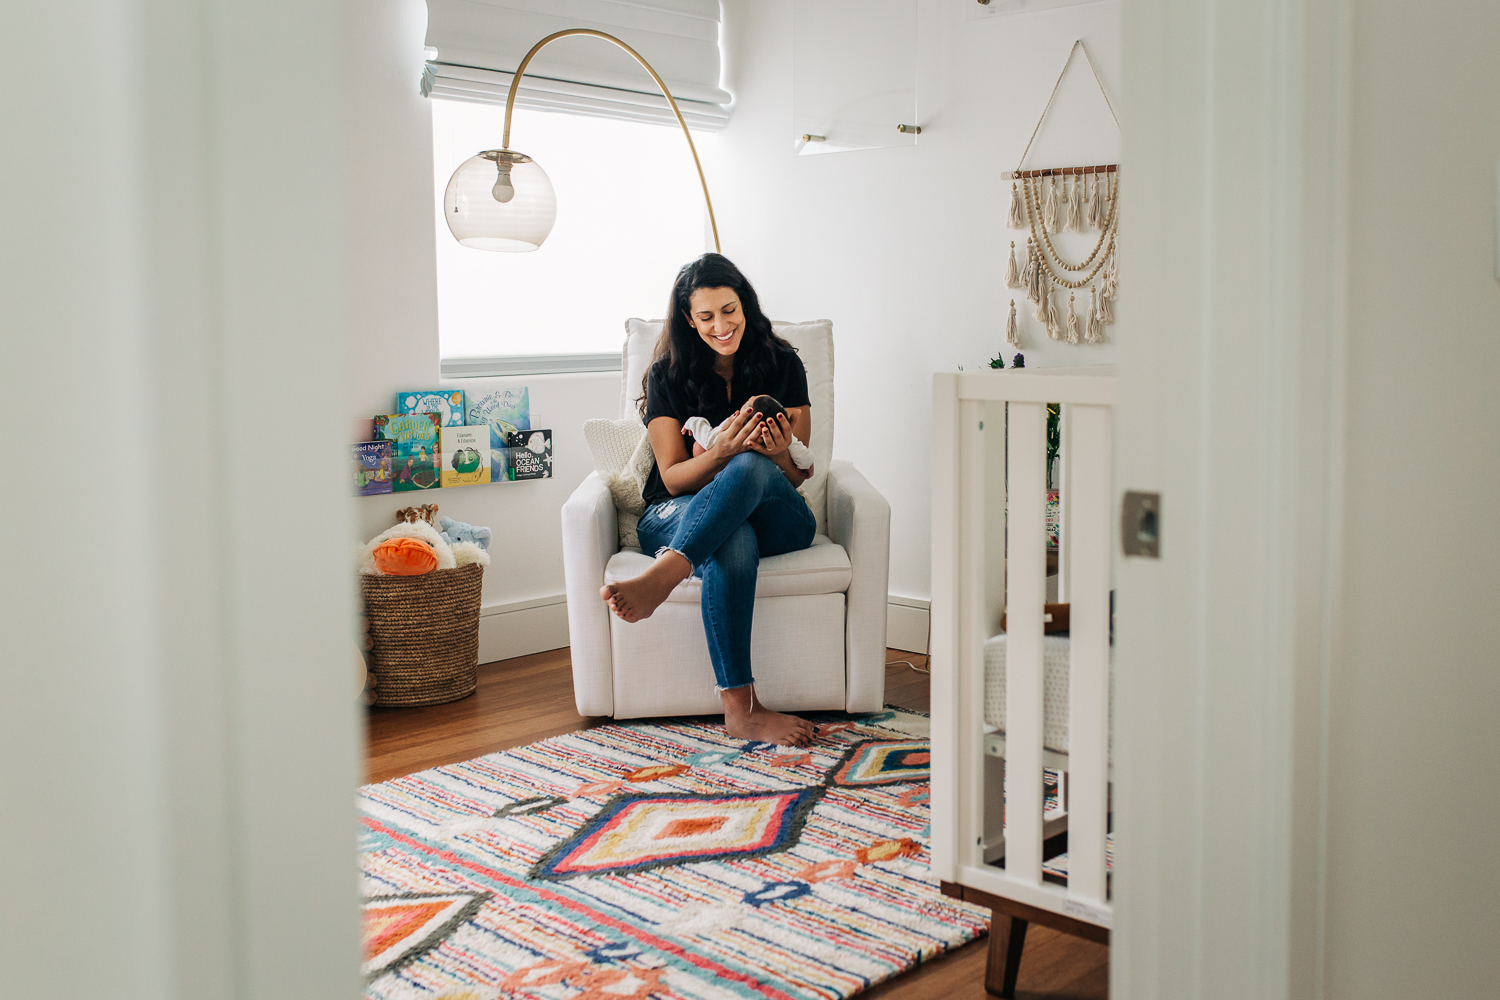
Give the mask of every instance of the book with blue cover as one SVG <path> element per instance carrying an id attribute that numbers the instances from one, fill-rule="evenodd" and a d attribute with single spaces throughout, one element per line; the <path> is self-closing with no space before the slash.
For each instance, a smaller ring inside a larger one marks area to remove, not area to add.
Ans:
<path id="1" fill-rule="evenodd" d="M 426 413 L 435 413 L 441 416 L 441 426 L 463 426 L 467 422 L 465 418 L 465 395 L 463 390 L 431 390 L 399 393 L 396 398 L 396 409 L 399 414 Z"/>
<path id="2" fill-rule="evenodd" d="M 399 492 L 438 488 L 441 484 L 439 473 L 441 462 L 440 431 L 440 415 L 433 413 L 381 415 L 374 416 L 374 438 L 391 442 L 393 451 L 392 462 L 393 490 Z"/>
<path id="3" fill-rule="evenodd" d="M 506 455 L 510 435 L 530 429 L 529 392 L 528 387 L 508 387 L 468 398 L 466 424 L 470 426 L 488 426 L 490 430 L 492 481 L 499 481 L 508 477 L 501 475 L 499 470 L 507 468 Z"/>

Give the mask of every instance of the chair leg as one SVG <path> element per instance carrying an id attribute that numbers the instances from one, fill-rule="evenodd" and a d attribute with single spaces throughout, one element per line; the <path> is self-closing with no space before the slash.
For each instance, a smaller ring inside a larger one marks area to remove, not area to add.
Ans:
<path id="1" fill-rule="evenodd" d="M 1026 921 L 1004 915 L 996 912 L 992 916 L 985 982 L 986 991 L 1005 1000 L 1012 1000 L 1015 995 L 1016 984 L 1028 925 Z"/>

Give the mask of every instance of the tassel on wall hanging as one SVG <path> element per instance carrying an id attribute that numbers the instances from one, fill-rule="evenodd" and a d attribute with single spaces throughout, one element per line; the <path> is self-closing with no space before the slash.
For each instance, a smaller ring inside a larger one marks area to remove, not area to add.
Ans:
<path id="1" fill-rule="evenodd" d="M 1106 327 L 1114 323 L 1113 304 L 1117 296 L 1118 164 L 1026 170 L 1024 164 L 1076 52 L 1082 50 L 1117 127 L 1120 123 L 1086 47 L 1080 39 L 1075 42 L 1015 171 L 1003 177 L 1012 182 L 1008 228 L 1029 232 L 1023 262 L 1018 268 L 1013 241 L 1006 269 L 1006 286 L 1026 289 L 1026 298 L 1036 305 L 1034 316 L 1050 339 L 1072 343 L 1103 343 Z M 1081 262 L 1065 259 L 1053 242 L 1053 234 L 1066 231 L 1099 233 L 1092 250 Z M 1010 345 L 1020 347 L 1013 299 L 1006 338 Z M 1088 288 L 1088 312 L 1080 319 L 1077 313 L 1077 292 Z M 1066 314 L 1053 299 L 1053 291 L 1066 289 L 1069 296 Z"/>
<path id="2" fill-rule="evenodd" d="M 1032 241 L 1029 237 L 1027 241 L 1026 261 L 1021 273 L 1021 285 L 1027 289 L 1027 300 L 1037 304 L 1040 300 L 1040 281 L 1041 273 L 1032 246 Z"/>

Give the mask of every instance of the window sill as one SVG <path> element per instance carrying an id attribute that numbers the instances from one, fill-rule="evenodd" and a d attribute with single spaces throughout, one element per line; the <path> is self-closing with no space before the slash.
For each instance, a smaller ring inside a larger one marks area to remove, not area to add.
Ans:
<path id="1" fill-rule="evenodd" d="M 441 378 L 448 379 L 571 373 L 622 371 L 621 353 L 592 354 L 524 355 L 480 357 L 442 358 L 440 364 Z"/>

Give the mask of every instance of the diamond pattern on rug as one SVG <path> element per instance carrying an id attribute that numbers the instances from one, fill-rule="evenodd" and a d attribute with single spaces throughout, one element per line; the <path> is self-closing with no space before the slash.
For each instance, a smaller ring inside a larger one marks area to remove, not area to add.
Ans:
<path id="1" fill-rule="evenodd" d="M 623 794 L 611 800 L 577 832 L 543 857 L 532 869 L 532 878 L 559 880 L 585 875 L 636 872 L 672 865 L 714 860 L 759 857 L 789 849 L 796 844 L 807 813 L 820 797 L 821 789 L 813 787 L 774 792 L 715 795 L 678 794 L 647 796 Z"/>
<path id="2" fill-rule="evenodd" d="M 928 781 L 930 774 L 930 743 L 926 740 L 876 740 L 859 741 L 848 748 L 838 762 L 826 773 L 825 784 L 843 787 L 874 787 L 892 784 L 922 782 Z"/>
<path id="3" fill-rule="evenodd" d="M 929 805 L 919 757 L 926 749 L 927 718 L 897 710 L 889 717 L 820 713 L 808 720 L 829 727 L 812 745 L 794 753 L 729 737 L 720 721 L 674 720 L 604 725 L 361 788 L 361 889 L 375 910 L 416 903 L 416 910 L 368 915 L 372 950 L 364 1000 L 738 1000 L 842 1000 L 984 934 L 989 911 L 942 895 L 927 866 Z M 538 864 L 558 864 L 574 850 L 587 859 L 584 831 L 624 830 L 631 819 L 644 823 L 595 874 L 572 877 L 534 876 Z M 906 784 L 840 786 L 824 778 L 862 754 L 871 757 L 898 740 L 907 749 L 874 773 L 909 778 Z M 651 799 L 678 811 L 632 817 L 626 807 Z M 745 818 L 755 800 L 779 802 L 757 827 Z M 452 912 L 447 905 L 483 897 L 481 905 Z"/>
<path id="4" fill-rule="evenodd" d="M 362 936 L 365 958 L 362 968 L 367 980 L 371 980 L 414 959 L 439 944 L 459 925 L 468 921 L 490 895 L 486 893 L 428 894 L 409 893 L 365 899 L 362 909 Z"/>

